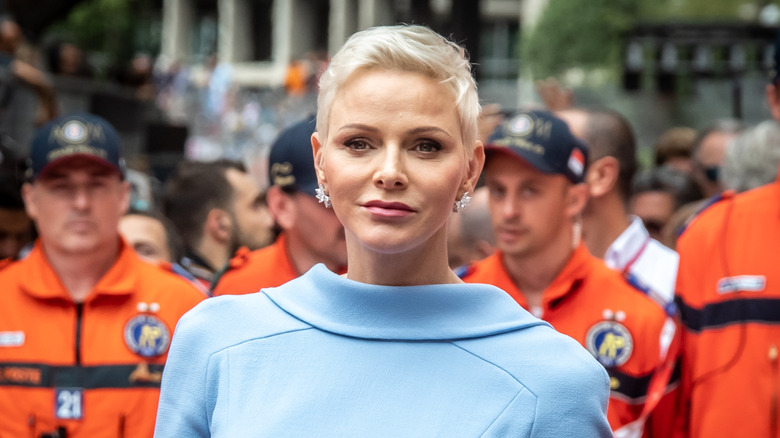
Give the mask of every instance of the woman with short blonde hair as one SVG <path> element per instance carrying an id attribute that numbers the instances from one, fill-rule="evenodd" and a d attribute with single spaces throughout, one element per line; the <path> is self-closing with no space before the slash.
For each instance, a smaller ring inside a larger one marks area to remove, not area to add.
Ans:
<path id="1" fill-rule="evenodd" d="M 183 318 L 176 331 L 163 378 L 156 437 L 222 437 L 247 436 L 332 437 L 510 437 L 612 436 L 606 418 L 608 378 L 604 369 L 578 343 L 527 313 L 504 291 L 489 285 L 464 284 L 448 266 L 446 226 L 449 214 L 467 207 L 484 162 L 483 146 L 475 137 L 479 109 L 476 90 L 463 49 L 422 26 L 389 26 L 356 33 L 335 56 L 321 81 L 317 131 L 312 136 L 319 198 L 325 208 L 333 208 L 345 228 L 349 271 L 342 277 L 319 265 L 292 282 L 254 294 L 213 298 Z"/>

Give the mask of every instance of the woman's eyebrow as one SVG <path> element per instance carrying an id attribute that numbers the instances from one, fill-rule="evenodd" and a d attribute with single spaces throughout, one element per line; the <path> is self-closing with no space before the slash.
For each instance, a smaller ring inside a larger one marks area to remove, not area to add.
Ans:
<path id="1" fill-rule="evenodd" d="M 352 129 L 366 130 L 372 132 L 378 132 L 379 130 L 378 128 L 368 125 L 357 123 L 351 123 L 342 126 L 337 129 L 337 131 L 341 131 L 345 130 Z"/>
<path id="2" fill-rule="evenodd" d="M 419 134 L 423 133 L 436 132 L 441 133 L 449 137 L 452 137 L 449 132 L 443 129 L 436 126 L 424 126 L 411 129 L 405 132 L 408 134 Z M 378 128 L 368 125 L 357 123 L 352 123 L 341 126 L 336 130 L 338 131 L 352 129 L 356 129 L 365 130 L 371 132 L 377 132 L 380 130 Z"/>
<path id="3" fill-rule="evenodd" d="M 411 129 L 406 132 L 412 134 L 419 134 L 433 132 L 437 132 L 445 135 L 449 137 L 452 137 L 449 132 L 443 129 L 436 126 L 427 126 L 421 127 Z"/>

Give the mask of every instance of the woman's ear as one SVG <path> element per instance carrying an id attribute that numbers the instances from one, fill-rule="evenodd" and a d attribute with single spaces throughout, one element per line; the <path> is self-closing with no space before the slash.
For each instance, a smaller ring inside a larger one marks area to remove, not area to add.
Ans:
<path id="1" fill-rule="evenodd" d="M 619 174 L 619 162 L 613 157 L 607 156 L 594 161 L 589 167 L 586 177 L 586 181 L 591 197 L 597 198 L 609 193 L 614 187 L 617 182 Z"/>
<path id="2" fill-rule="evenodd" d="M 313 153 L 314 165 L 315 170 L 318 180 L 320 184 L 326 185 L 327 182 L 324 170 L 324 164 L 323 155 L 324 151 L 323 145 L 320 141 L 319 132 L 314 132 L 311 137 L 311 141 Z"/>
<path id="3" fill-rule="evenodd" d="M 476 141 L 475 143 L 473 152 L 468 161 L 468 165 L 466 179 L 464 180 L 462 190 L 472 192 L 474 191 L 483 168 L 485 160 L 485 154 L 484 147 L 481 141 Z"/>

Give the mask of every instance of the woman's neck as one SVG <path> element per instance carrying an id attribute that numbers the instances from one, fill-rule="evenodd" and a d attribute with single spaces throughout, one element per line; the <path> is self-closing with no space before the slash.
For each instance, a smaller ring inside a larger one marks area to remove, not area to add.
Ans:
<path id="1" fill-rule="evenodd" d="M 364 283 L 370 284 L 396 286 L 406 286 L 430 284 L 449 284 L 462 282 L 449 267 L 447 255 L 446 240 L 431 237 L 427 243 L 401 253 L 386 254 L 377 252 L 365 247 L 358 242 L 352 243 L 348 242 L 348 269 L 347 278 Z"/>

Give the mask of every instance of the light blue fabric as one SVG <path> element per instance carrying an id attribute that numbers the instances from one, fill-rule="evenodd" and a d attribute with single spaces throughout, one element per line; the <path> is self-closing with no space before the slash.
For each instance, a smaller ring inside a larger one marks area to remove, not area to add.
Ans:
<path id="1" fill-rule="evenodd" d="M 511 297 L 493 286 L 473 284 L 396 287 L 369 285 L 343 279 L 319 264 L 303 276 L 284 285 L 249 295 L 210 297 L 179 320 L 164 371 L 155 437 L 612 437 L 605 415 L 609 390 L 607 373 L 576 341 L 557 332 L 519 307 Z"/>

